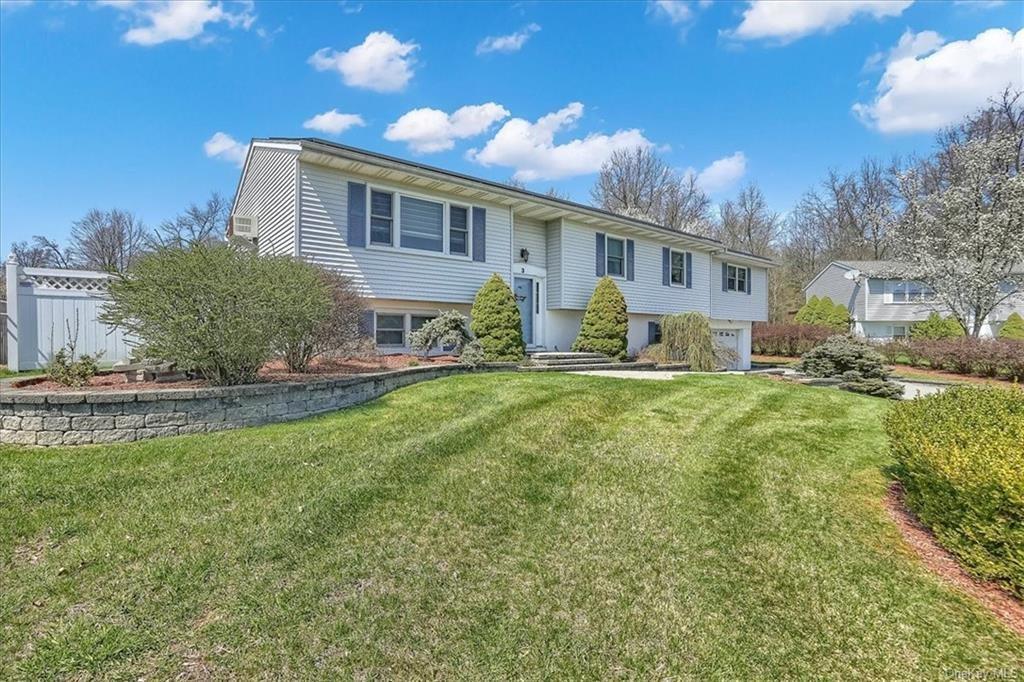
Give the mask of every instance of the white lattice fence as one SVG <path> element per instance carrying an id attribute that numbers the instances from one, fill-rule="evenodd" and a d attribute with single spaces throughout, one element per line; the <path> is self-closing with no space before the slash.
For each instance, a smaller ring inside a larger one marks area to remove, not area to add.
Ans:
<path id="1" fill-rule="evenodd" d="M 72 341 L 78 353 L 102 353 L 100 363 L 109 363 L 128 358 L 131 348 L 121 331 L 98 320 L 107 301 L 106 292 L 110 275 L 101 272 L 44 268 L 25 268 L 8 261 L 6 270 L 8 295 L 6 329 L 8 368 L 16 371 L 44 367 L 56 351 Z"/>

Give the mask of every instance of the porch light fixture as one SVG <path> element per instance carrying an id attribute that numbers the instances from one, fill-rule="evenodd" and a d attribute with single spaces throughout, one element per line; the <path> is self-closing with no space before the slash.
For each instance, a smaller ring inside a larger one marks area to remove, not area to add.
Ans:
<path id="1" fill-rule="evenodd" d="M 522 248 L 520 251 L 520 256 L 523 262 L 528 262 L 529 256 L 529 252 L 527 248 Z"/>

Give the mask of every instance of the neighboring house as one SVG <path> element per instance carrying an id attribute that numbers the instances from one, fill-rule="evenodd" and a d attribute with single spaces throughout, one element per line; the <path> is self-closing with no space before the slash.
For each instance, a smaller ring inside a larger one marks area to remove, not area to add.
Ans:
<path id="1" fill-rule="evenodd" d="M 726 249 L 720 242 L 514 187 L 316 139 L 273 138 L 252 140 L 233 203 L 231 229 L 234 235 L 252 237 L 261 253 L 289 254 L 332 268 L 352 278 L 374 311 L 367 324 L 382 353 L 407 350 L 410 333 L 441 310 L 456 309 L 468 315 L 477 291 L 492 273 L 498 273 L 515 291 L 523 320 L 523 334 L 529 350 L 568 350 L 578 333 L 585 308 L 600 276 L 612 276 L 625 296 L 629 315 L 629 350 L 633 354 L 658 338 L 657 321 L 662 314 L 695 311 L 708 315 L 719 342 L 736 350 L 739 368 L 750 367 L 750 322 L 766 320 L 769 259 Z"/>
<path id="2" fill-rule="evenodd" d="M 850 261 L 830 263 L 804 287 L 805 299 L 829 297 L 833 302 L 845 305 L 850 312 L 856 334 L 867 338 L 888 339 L 908 336 L 913 323 L 924 320 L 934 311 L 947 316 L 949 311 L 936 301 L 930 289 L 922 283 L 893 276 L 901 271 L 902 266 L 899 262 L 882 260 L 864 261 Z M 1015 311 L 1024 315 L 1024 293 L 1012 296 L 997 307 L 984 323 L 981 336 L 993 337 L 1010 314 Z"/>

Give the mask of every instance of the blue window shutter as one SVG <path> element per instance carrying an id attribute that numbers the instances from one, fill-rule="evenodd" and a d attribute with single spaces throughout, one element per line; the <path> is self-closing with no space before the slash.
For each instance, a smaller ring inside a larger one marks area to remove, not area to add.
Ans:
<path id="1" fill-rule="evenodd" d="M 670 286 L 670 249 L 666 247 L 662 247 L 662 284 L 665 286 Z"/>
<path id="2" fill-rule="evenodd" d="M 626 240 L 626 269 L 627 281 L 634 281 L 635 277 L 634 267 L 635 265 L 635 245 L 634 240 Z"/>
<path id="3" fill-rule="evenodd" d="M 727 278 L 728 280 L 727 272 L 727 264 L 723 262 L 721 266 L 722 280 L 721 287 L 722 285 L 722 291 L 727 291 Z"/>
<path id="4" fill-rule="evenodd" d="M 374 328 L 375 314 L 373 310 L 366 310 L 361 313 L 359 324 L 359 331 L 361 335 L 368 337 L 372 337 L 374 333 Z"/>
<path id="5" fill-rule="evenodd" d="M 604 233 L 596 233 L 596 254 L 595 273 L 597 277 L 603 277 L 605 274 L 606 263 L 605 250 L 606 243 Z"/>
<path id="6" fill-rule="evenodd" d="M 752 292 L 752 270 L 748 267 L 746 270 L 746 281 L 747 283 L 746 292 L 749 296 Z"/>
<path id="7" fill-rule="evenodd" d="M 347 231 L 347 245 L 362 247 L 366 246 L 366 185 L 362 183 L 348 182 L 347 216 L 348 220 Z"/>
<path id="8" fill-rule="evenodd" d="M 472 242 L 473 260 L 479 262 L 485 262 L 486 258 L 486 209 L 475 206 L 472 210 Z"/>
<path id="9" fill-rule="evenodd" d="M 654 321 L 648 321 L 648 344 L 652 344 L 656 342 L 658 327 L 658 323 Z"/>
<path id="10" fill-rule="evenodd" d="M 692 252 L 686 252 L 685 257 L 686 274 L 685 279 L 685 283 L 687 288 L 692 288 Z"/>

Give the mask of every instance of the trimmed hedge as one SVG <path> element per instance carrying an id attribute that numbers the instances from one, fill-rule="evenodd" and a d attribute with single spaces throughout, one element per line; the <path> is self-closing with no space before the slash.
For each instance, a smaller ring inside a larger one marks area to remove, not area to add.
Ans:
<path id="1" fill-rule="evenodd" d="M 484 360 L 490 362 L 517 362 L 523 359 L 525 352 L 525 345 L 522 335 L 522 320 L 513 292 L 505 281 L 495 272 L 484 284 L 477 293 L 471 311 L 471 330 L 482 348 Z"/>
<path id="2" fill-rule="evenodd" d="M 756 354 L 797 357 L 819 345 L 835 333 L 833 329 L 825 326 L 806 324 L 778 323 L 765 323 L 755 322 L 752 327 L 752 352 Z"/>
<path id="3" fill-rule="evenodd" d="M 1018 388 L 958 387 L 937 394 L 898 404 L 883 418 L 892 453 L 898 463 L 897 476 L 906 491 L 906 505 L 934 532 L 940 543 L 957 556 L 970 571 L 981 578 L 997 581 L 1024 599 L 1024 391 Z"/>
<path id="4" fill-rule="evenodd" d="M 621 361 L 626 359 L 628 344 L 627 338 L 628 328 L 628 317 L 625 299 L 615 283 L 610 277 L 601 277 L 587 306 L 578 336 L 572 346 L 572 351 L 581 352 L 600 353 L 610 358 Z"/>

